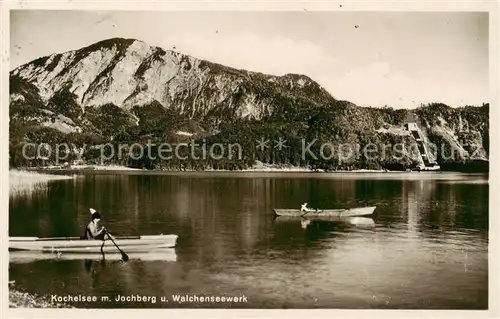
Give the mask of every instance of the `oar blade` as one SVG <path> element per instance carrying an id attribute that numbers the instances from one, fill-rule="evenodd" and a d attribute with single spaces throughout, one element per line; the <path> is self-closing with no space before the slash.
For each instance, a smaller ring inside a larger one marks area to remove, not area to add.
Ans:
<path id="1" fill-rule="evenodd" d="M 129 260 L 129 256 L 118 247 L 110 233 L 105 229 L 105 233 L 107 234 L 109 239 L 113 242 L 114 246 L 120 251 L 121 255 L 123 261 L 126 262 Z"/>
<path id="2" fill-rule="evenodd" d="M 123 251 L 121 253 L 122 259 L 125 263 L 126 262 L 129 260 L 129 256 L 125 253 Z"/>

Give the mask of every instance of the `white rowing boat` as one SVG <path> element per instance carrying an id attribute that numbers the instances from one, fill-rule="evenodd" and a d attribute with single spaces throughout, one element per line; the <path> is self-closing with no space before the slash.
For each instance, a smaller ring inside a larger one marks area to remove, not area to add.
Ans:
<path id="1" fill-rule="evenodd" d="M 101 253 L 116 252 L 117 249 L 111 240 L 89 240 L 78 237 L 59 237 L 49 238 L 27 237 L 9 237 L 9 250 L 23 250 L 44 252 L 65 253 Z M 166 248 L 171 248 L 175 247 L 178 236 L 170 234 L 168 235 L 125 236 L 119 236 L 113 237 L 115 243 L 123 250 L 129 252 L 146 252 L 153 249 Z"/>
<path id="2" fill-rule="evenodd" d="M 298 209 L 274 209 L 274 211 L 277 216 L 298 217 L 310 218 L 334 218 L 353 217 L 368 216 L 373 214 L 376 208 L 377 207 L 359 207 L 361 208 L 337 209 L 328 209 L 310 210 L 305 212 Z"/>

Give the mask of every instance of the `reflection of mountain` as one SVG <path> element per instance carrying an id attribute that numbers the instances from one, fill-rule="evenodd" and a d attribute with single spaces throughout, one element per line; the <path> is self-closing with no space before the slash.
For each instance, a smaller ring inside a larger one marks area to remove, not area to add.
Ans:
<path id="1" fill-rule="evenodd" d="M 417 180 L 415 181 L 406 181 L 402 182 L 400 212 L 403 219 L 407 224 L 408 230 L 414 234 L 424 232 L 428 230 L 443 230 L 453 228 L 482 228 L 487 229 L 488 217 L 488 184 L 452 184 L 429 180 Z"/>
<path id="2" fill-rule="evenodd" d="M 79 234 L 89 218 L 88 207 L 94 207 L 103 214 L 103 223 L 114 232 L 122 234 L 178 233 L 177 261 L 172 263 L 150 262 L 108 263 L 90 277 L 81 262 L 41 262 L 31 266 L 12 265 L 11 276 L 21 286 L 38 293 L 146 294 L 197 293 L 247 293 L 257 296 L 250 307 L 266 305 L 311 307 L 313 298 L 324 297 L 317 305 L 345 307 L 347 301 L 365 300 L 368 290 L 379 297 L 406 293 L 405 298 L 414 298 L 410 288 L 423 282 L 423 291 L 434 285 L 436 277 L 448 283 L 450 276 L 463 273 L 463 253 L 451 249 L 461 249 L 464 242 L 479 248 L 476 253 L 470 252 L 467 277 L 473 275 L 476 282 L 487 281 L 484 261 L 486 256 L 476 233 L 461 237 L 457 235 L 465 228 L 487 230 L 488 212 L 488 184 L 448 184 L 433 180 L 404 180 L 349 178 L 320 174 L 321 179 L 311 179 L 300 174 L 274 178 L 264 176 L 211 174 L 177 174 L 153 175 L 141 172 L 119 175 L 89 175 L 76 181 L 61 182 L 44 192 L 25 199 L 17 198 L 10 207 L 10 233 L 17 236 L 63 236 Z M 313 221 L 304 230 L 299 221 L 281 223 L 275 220 L 271 208 L 298 207 L 305 201 L 316 207 L 336 207 L 376 205 L 374 229 L 329 222 Z M 454 282 L 450 287 L 441 287 L 422 297 L 431 300 L 460 289 L 461 282 Z M 446 245 L 426 240 L 432 233 L 439 232 Z M 380 301 L 369 299 L 367 305 L 380 305 Z M 419 263 L 418 270 L 407 266 Z M 461 231 L 446 232 L 452 227 Z M 290 301 L 291 296 L 302 301 Z"/>
<path id="3" fill-rule="evenodd" d="M 34 194 L 32 200 L 20 199 L 11 201 L 11 216 L 15 219 L 22 218 L 26 223 L 11 222 L 11 234 L 30 236 L 68 236 L 79 234 L 89 219 L 88 207 L 94 207 L 104 215 L 103 223 L 116 232 L 124 234 L 155 233 L 166 233 L 173 232 L 181 234 L 180 243 L 203 242 L 204 255 L 209 259 L 222 258 L 226 249 L 251 250 L 273 231 L 272 208 L 298 208 L 306 200 L 311 207 L 327 208 L 350 207 L 366 205 L 377 205 L 375 219 L 383 224 L 392 220 L 399 214 L 411 228 L 445 224 L 468 223 L 469 215 L 477 216 L 487 211 L 487 185 L 447 184 L 429 180 L 403 181 L 391 180 L 329 179 L 245 177 L 215 178 L 208 175 L 195 176 L 183 175 L 89 175 L 77 182 L 58 182 L 58 186 L 50 188 L 43 194 Z M 396 206 L 399 212 L 395 215 L 391 212 Z"/>
<path id="4" fill-rule="evenodd" d="M 432 202 L 432 197 L 434 196 L 435 186 L 435 181 L 429 181 L 419 180 L 415 181 L 403 182 L 403 191 L 402 196 L 403 200 L 403 204 L 407 208 L 402 211 L 403 217 L 406 213 L 407 226 L 410 233 L 414 234 L 415 236 L 418 230 L 420 212 L 428 209 L 429 203 Z"/>
<path id="5" fill-rule="evenodd" d="M 97 209 L 103 216 L 102 223 L 117 234 L 179 233 L 179 250 L 187 250 L 187 254 L 180 254 L 179 259 L 186 255 L 210 263 L 216 260 L 231 258 L 233 249 L 242 253 L 254 251 L 257 246 L 266 242 L 269 233 L 273 233 L 272 208 L 276 206 L 299 206 L 304 201 L 332 207 L 354 201 L 356 197 L 353 185 L 355 181 L 346 182 L 329 180 L 303 181 L 289 178 L 283 179 L 261 178 L 216 178 L 150 175 L 89 175 L 75 183 L 65 183 L 58 187 L 50 188 L 43 198 L 21 201 L 11 208 L 12 223 L 11 235 L 40 236 L 66 236 L 79 235 L 89 219 L 89 206 Z M 23 215 L 25 222 L 19 223 L 14 214 L 27 213 Z M 41 223 L 41 227 L 33 227 Z"/>

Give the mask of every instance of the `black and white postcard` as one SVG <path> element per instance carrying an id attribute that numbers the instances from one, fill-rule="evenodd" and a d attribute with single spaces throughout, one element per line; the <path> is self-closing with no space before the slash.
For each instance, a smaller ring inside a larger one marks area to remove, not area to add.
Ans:
<path id="1" fill-rule="evenodd" d="M 4 140 L 3 203 L 5 220 L 4 288 L 6 313 L 71 317 L 86 309 L 114 310 L 121 316 L 136 316 L 132 309 L 146 309 L 165 319 L 194 309 L 193 317 L 213 315 L 258 316 L 247 311 L 285 309 L 293 312 L 264 312 L 262 316 L 325 316 L 331 318 L 350 316 L 439 316 L 498 317 L 498 228 L 493 187 L 495 111 L 498 107 L 498 2 L 423 3 L 355 2 L 194 3 L 150 2 L 24 2 L 2 3 L 2 136 Z"/>

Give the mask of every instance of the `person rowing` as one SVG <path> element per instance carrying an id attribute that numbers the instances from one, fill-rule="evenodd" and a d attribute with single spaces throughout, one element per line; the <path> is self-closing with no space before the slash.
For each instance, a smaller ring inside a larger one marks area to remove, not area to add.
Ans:
<path id="1" fill-rule="evenodd" d="M 94 239 L 95 240 L 103 240 L 109 239 L 109 237 L 106 230 L 104 226 L 102 226 L 99 230 L 98 224 L 101 218 L 100 214 L 94 209 L 90 207 L 90 211 L 92 215 L 91 220 L 91 222 L 87 225 L 85 233 L 85 238 L 90 240 Z"/>
<path id="2" fill-rule="evenodd" d="M 303 203 L 301 207 L 300 205 L 300 211 L 305 213 L 302 215 L 306 215 L 304 214 L 306 213 L 313 212 L 318 212 L 318 211 L 317 207 L 316 209 L 308 207 L 307 208 L 307 203 L 304 203 L 304 205 Z"/>
<path id="3" fill-rule="evenodd" d="M 301 210 L 302 212 L 306 212 L 315 211 L 314 209 L 307 207 L 307 202 L 305 202 L 305 203 L 301 205 Z"/>
<path id="4" fill-rule="evenodd" d="M 103 248 L 106 240 L 111 240 L 114 245 L 118 250 L 121 253 L 122 259 L 125 262 L 129 260 L 129 256 L 118 246 L 114 240 L 114 236 L 113 236 L 106 230 L 103 225 L 98 231 L 98 224 L 101 218 L 100 214 L 94 209 L 90 207 L 90 211 L 92 215 L 91 222 L 87 226 L 85 233 L 85 238 L 89 240 L 103 240 L 101 247 L 101 251 L 104 259 L 104 255 Z"/>

